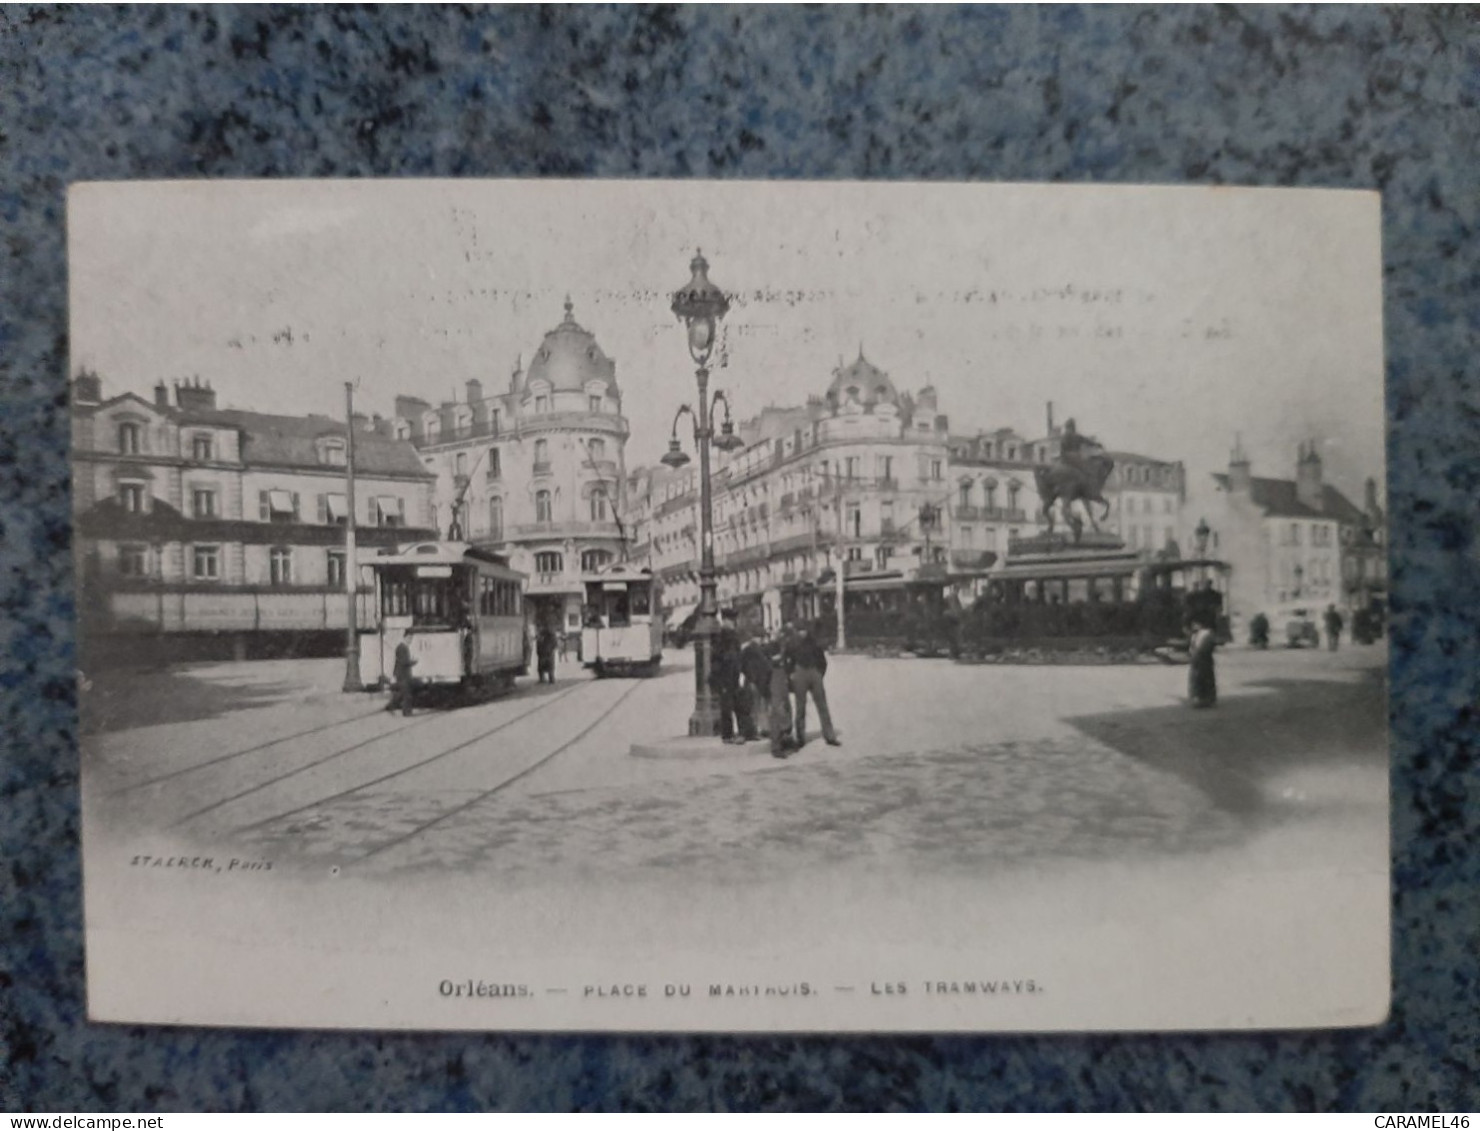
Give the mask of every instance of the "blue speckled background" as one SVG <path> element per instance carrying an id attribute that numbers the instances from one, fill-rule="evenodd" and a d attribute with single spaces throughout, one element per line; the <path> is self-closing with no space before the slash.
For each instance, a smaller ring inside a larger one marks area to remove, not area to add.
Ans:
<path id="1" fill-rule="evenodd" d="M 0 707 L 0 1109 L 473 1108 L 1319 1108 L 1473 1110 L 1480 1106 L 1480 881 L 1475 753 L 1480 610 L 1475 523 L 1480 424 L 1480 11 L 1455 8 L 538 9 L 12 8 L 0 10 Z M 1394 767 L 1395 1007 L 1379 1031 L 1199 1037 L 754 1039 L 249 1033 L 88 1026 L 84 1014 L 66 453 L 64 187 L 81 178 L 511 175 L 783 177 L 1189 182 L 1374 187 L 1384 192 L 1394 571 Z"/>

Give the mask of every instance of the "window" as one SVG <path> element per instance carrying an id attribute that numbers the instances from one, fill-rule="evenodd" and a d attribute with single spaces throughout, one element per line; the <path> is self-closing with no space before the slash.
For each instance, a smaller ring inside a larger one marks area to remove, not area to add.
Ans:
<path id="1" fill-rule="evenodd" d="M 936 459 L 931 461 L 931 479 L 935 481 L 940 481 L 943 477 L 943 461 Z"/>
<path id="2" fill-rule="evenodd" d="M 320 525 L 346 525 L 348 516 L 347 496 L 342 493 L 329 493 L 318 496 L 318 521 Z"/>
<path id="3" fill-rule="evenodd" d="M 126 544 L 119 547 L 118 566 L 118 571 L 121 575 L 129 577 L 142 577 L 148 575 L 148 547 L 141 545 L 130 545 Z"/>
<path id="4" fill-rule="evenodd" d="M 318 451 L 319 459 L 322 464 L 333 466 L 345 466 L 347 462 L 346 445 L 344 441 L 336 438 L 321 440 Z"/>
<path id="5" fill-rule="evenodd" d="M 535 442 L 534 451 L 534 465 L 536 474 L 549 471 L 548 461 L 549 457 L 547 440 L 540 439 Z"/>
<path id="6" fill-rule="evenodd" d="M 563 557 L 561 553 L 553 551 L 540 551 L 535 554 L 535 560 L 536 572 L 540 574 L 557 574 L 563 571 Z"/>
<path id="7" fill-rule="evenodd" d="M 501 463 L 500 450 L 496 448 L 490 448 L 487 454 L 487 463 L 486 478 L 490 480 L 501 480 Z"/>
<path id="8" fill-rule="evenodd" d="M 984 504 L 987 509 L 995 509 L 996 503 L 995 490 L 996 492 L 996 486 L 995 482 L 984 482 L 983 486 L 984 498 Z"/>
<path id="9" fill-rule="evenodd" d="M 192 547 L 192 573 L 194 578 L 198 580 L 214 580 L 220 577 L 220 550 L 218 546 L 197 545 Z"/>
<path id="10" fill-rule="evenodd" d="M 119 423 L 118 430 L 118 445 L 120 453 L 128 455 L 135 455 L 140 453 L 142 444 L 142 425 L 132 422 Z"/>
<path id="11" fill-rule="evenodd" d="M 881 480 L 887 481 L 892 480 L 893 476 L 892 471 L 892 456 L 882 456 L 877 458 L 877 467 L 878 475 Z"/>
<path id="12" fill-rule="evenodd" d="M 327 553 L 327 583 L 330 587 L 341 588 L 346 585 L 346 551 L 331 549 Z"/>
<path id="13" fill-rule="evenodd" d="M 298 512 L 298 497 L 296 493 L 282 490 L 261 490 L 259 494 L 259 520 L 266 522 L 291 522 L 296 520 Z"/>
<path id="14" fill-rule="evenodd" d="M 1289 526 L 1289 541 L 1291 545 L 1299 546 L 1301 543 L 1300 527 L 1298 523 L 1291 523 Z"/>
<path id="15" fill-rule="evenodd" d="M 197 518 L 212 518 L 216 516 L 216 493 L 214 489 L 197 488 L 192 491 L 192 514 Z"/>
<path id="16" fill-rule="evenodd" d="M 972 486 L 969 482 L 962 482 L 959 487 L 959 505 L 963 508 L 967 508 L 971 507 Z"/>
<path id="17" fill-rule="evenodd" d="M 493 540 L 501 540 L 503 533 L 503 501 L 501 497 L 495 496 L 489 499 L 489 524 L 488 535 Z"/>
<path id="18" fill-rule="evenodd" d="M 192 455 L 194 460 L 198 462 L 207 462 L 213 460 L 213 438 L 209 435 L 195 435 L 192 439 Z"/>
<path id="19" fill-rule="evenodd" d="M 962 545 L 967 548 L 971 548 L 974 540 L 974 529 L 969 526 L 960 527 L 960 534 Z"/>
<path id="20" fill-rule="evenodd" d="M 591 549 L 582 552 L 581 567 L 584 572 L 593 572 L 600 569 L 610 563 L 613 559 L 613 554 L 609 551 L 601 549 Z"/>
<path id="21" fill-rule="evenodd" d="M 535 398 L 535 413 L 546 413 L 549 408 L 549 396 L 540 395 Z"/>
<path id="22" fill-rule="evenodd" d="M 845 472 L 846 478 L 850 481 L 857 479 L 858 467 L 858 457 L 854 456 L 848 456 L 845 462 Z"/>
<path id="23" fill-rule="evenodd" d="M 497 409 L 492 409 L 490 416 L 490 428 L 492 433 L 497 434 L 501 431 L 501 410 Z"/>
<path id="24" fill-rule="evenodd" d="M 608 520 L 607 498 L 604 491 L 598 490 L 592 493 L 589 500 L 590 506 L 590 519 L 594 522 L 604 522 Z"/>
<path id="25" fill-rule="evenodd" d="M 1020 488 L 1016 483 L 1008 485 L 1008 510 L 1017 510 Z"/>
<path id="26" fill-rule="evenodd" d="M 119 492 L 119 499 L 122 509 L 129 513 L 143 513 L 145 506 L 145 490 L 143 484 L 133 483 L 125 483 L 120 485 Z"/>
<path id="27" fill-rule="evenodd" d="M 593 462 L 598 462 L 606 459 L 606 453 L 604 440 L 597 438 L 590 441 L 588 447 L 590 457 Z"/>
<path id="28" fill-rule="evenodd" d="M 292 583 L 292 553 L 291 548 L 283 547 L 275 547 L 270 550 L 269 558 L 270 574 L 270 584 L 277 586 L 288 585 Z"/>
<path id="29" fill-rule="evenodd" d="M 1168 497 L 1163 500 L 1163 514 L 1169 514 L 1173 513 L 1173 503 L 1172 498 Z"/>
<path id="30" fill-rule="evenodd" d="M 847 524 L 853 538 L 857 538 L 861 536 L 861 510 L 856 507 L 849 507 L 847 515 Z"/>
<path id="31" fill-rule="evenodd" d="M 552 499 L 550 490 L 541 490 L 536 492 L 535 498 L 536 510 L 536 522 L 541 523 L 550 523 L 552 519 Z"/>
<path id="32" fill-rule="evenodd" d="M 454 473 L 456 477 L 463 478 L 467 476 L 467 452 L 458 452 L 455 457 Z"/>
<path id="33" fill-rule="evenodd" d="M 602 399 L 600 395 L 588 395 L 588 408 L 591 413 L 595 414 L 602 412 Z"/>
<path id="34" fill-rule="evenodd" d="M 399 496 L 380 496 L 372 499 L 372 513 L 376 524 L 385 527 L 400 527 L 405 525 L 403 501 Z"/>
<path id="35" fill-rule="evenodd" d="M 886 545 L 877 547 L 875 554 L 876 566 L 880 571 L 885 570 L 889 567 L 889 563 L 893 553 L 893 547 Z"/>

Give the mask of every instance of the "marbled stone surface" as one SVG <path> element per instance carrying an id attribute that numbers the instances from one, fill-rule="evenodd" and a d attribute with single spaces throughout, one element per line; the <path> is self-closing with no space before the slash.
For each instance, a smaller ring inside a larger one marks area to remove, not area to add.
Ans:
<path id="1" fill-rule="evenodd" d="M 1480 635 L 1476 494 L 1480 481 L 1480 242 L 1480 13 L 1462 8 L 589 8 L 8 8 L 0 9 L 0 634 L 0 1100 L 4 1109 L 463 1108 L 1319 1108 L 1475 1110 L 1480 1100 L 1480 877 L 1475 756 Z M 67 471 L 64 192 L 69 181 L 105 178 L 424 175 L 852 178 L 1195 182 L 1380 188 L 1384 194 L 1393 574 L 1395 1002 L 1390 1022 L 1375 1031 L 1239 1036 L 772 1039 L 250 1033 L 88 1026 L 84 1016 Z"/>

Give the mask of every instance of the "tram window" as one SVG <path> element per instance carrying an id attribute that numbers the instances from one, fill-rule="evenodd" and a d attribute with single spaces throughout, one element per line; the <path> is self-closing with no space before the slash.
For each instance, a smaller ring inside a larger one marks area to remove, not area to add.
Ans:
<path id="1" fill-rule="evenodd" d="M 631 612 L 633 616 L 650 616 L 650 599 L 648 591 L 644 588 L 637 588 L 631 592 Z"/>
<path id="2" fill-rule="evenodd" d="M 382 583 L 382 615 L 388 617 L 398 617 L 410 615 L 410 601 L 408 587 L 405 582 L 385 580 Z"/>
<path id="3" fill-rule="evenodd" d="M 608 626 L 613 628 L 626 627 L 630 624 L 630 619 L 628 595 L 626 592 L 608 594 L 607 609 L 607 620 Z"/>

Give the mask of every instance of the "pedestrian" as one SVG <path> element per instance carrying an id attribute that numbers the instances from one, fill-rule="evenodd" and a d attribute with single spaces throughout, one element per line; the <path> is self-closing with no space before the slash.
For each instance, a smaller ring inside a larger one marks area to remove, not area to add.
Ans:
<path id="1" fill-rule="evenodd" d="M 1343 618 L 1333 603 L 1329 605 L 1324 617 L 1329 650 L 1333 652 L 1338 650 L 1340 637 L 1344 626 Z"/>
<path id="2" fill-rule="evenodd" d="M 795 732 L 798 749 L 806 744 L 806 700 L 810 693 L 817 709 L 824 738 L 829 745 L 838 746 L 840 742 L 835 732 L 827 702 L 824 681 L 827 664 L 826 654 L 810 626 L 804 623 L 798 628 L 787 649 L 785 663 L 790 675 L 791 689 L 795 697 Z"/>
<path id="3" fill-rule="evenodd" d="M 574 634 L 570 632 L 563 632 L 560 638 L 560 658 L 561 662 L 565 662 L 569 660 L 569 655 L 572 645 L 572 638 Z"/>
<path id="4" fill-rule="evenodd" d="M 743 733 L 748 742 L 760 737 L 762 721 L 768 719 L 772 664 L 766 653 L 762 636 L 753 636 L 745 643 L 740 656 L 740 670 L 744 681 L 741 697 Z"/>
<path id="5" fill-rule="evenodd" d="M 408 641 L 404 636 L 396 648 L 393 670 L 393 687 L 392 696 L 385 710 L 394 713 L 398 706 L 402 711 L 403 716 L 410 716 L 412 712 L 412 670 L 417 662 L 412 655 Z"/>
<path id="6" fill-rule="evenodd" d="M 556 643 L 555 634 L 547 621 L 539 628 L 536 640 L 539 682 L 555 683 L 555 661 Z"/>
<path id="7" fill-rule="evenodd" d="M 1253 617 L 1250 623 L 1250 642 L 1255 648 L 1267 649 L 1269 643 L 1270 623 L 1268 617 L 1261 611 Z"/>
<path id="8" fill-rule="evenodd" d="M 790 637 L 789 628 L 777 631 L 767 650 L 767 658 L 770 664 L 770 680 L 767 700 L 769 733 L 772 756 L 784 759 L 796 748 L 793 731 L 793 717 L 789 676 L 785 662 L 785 650 Z"/>
<path id="9" fill-rule="evenodd" d="M 1213 655 L 1216 644 L 1216 633 L 1206 617 L 1200 617 L 1193 622 L 1189 653 L 1189 673 L 1188 678 L 1189 702 L 1193 708 L 1209 708 L 1215 706 L 1217 699 L 1216 680 Z"/>
<path id="10" fill-rule="evenodd" d="M 743 736 L 744 724 L 740 717 L 740 659 L 741 649 L 734 610 L 726 608 L 721 615 L 721 625 L 712 642 L 710 685 L 718 700 L 720 735 L 726 744 L 738 744 L 745 741 Z"/>

